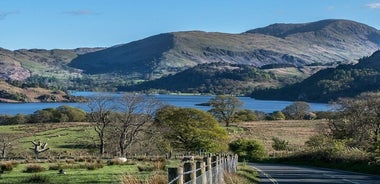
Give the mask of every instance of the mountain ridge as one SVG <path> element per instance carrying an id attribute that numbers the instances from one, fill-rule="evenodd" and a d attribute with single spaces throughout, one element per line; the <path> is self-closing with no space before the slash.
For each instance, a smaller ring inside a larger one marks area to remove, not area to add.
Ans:
<path id="1" fill-rule="evenodd" d="M 261 28 L 255 29 L 239 34 L 233 34 L 213 32 L 191 31 L 164 33 L 122 45 L 115 48 L 108 48 L 101 51 L 79 56 L 71 62 L 69 66 L 78 68 L 87 73 L 96 73 L 113 72 L 125 75 L 136 75 L 148 80 L 179 72 L 199 64 L 217 62 L 225 62 L 233 64 L 247 64 L 259 67 L 263 65 L 278 63 L 286 63 L 301 66 L 318 62 L 322 63 L 339 62 L 352 62 L 364 56 L 369 55 L 380 48 L 380 31 L 372 27 L 354 21 L 329 19 L 303 24 L 276 24 Z M 277 27 L 286 27 L 278 30 L 278 34 L 271 33 Z M 96 63 L 96 69 L 91 68 L 90 63 Z M 141 50 L 137 49 L 136 45 L 143 46 Z M 88 59 L 97 54 L 97 58 Z M 119 51 L 123 47 L 123 53 Z M 155 51 L 154 46 L 158 46 Z"/>

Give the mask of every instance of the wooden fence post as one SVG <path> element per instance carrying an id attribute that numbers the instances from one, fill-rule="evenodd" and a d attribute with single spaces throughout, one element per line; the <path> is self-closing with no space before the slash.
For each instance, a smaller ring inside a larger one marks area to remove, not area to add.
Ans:
<path id="1" fill-rule="evenodd" d="M 193 162 L 187 162 L 185 163 L 184 164 L 184 173 L 186 173 L 188 174 L 186 174 L 184 176 L 184 181 L 185 183 L 190 181 L 194 184 L 196 184 L 196 171 L 195 173 L 196 168 L 196 164 Z M 187 172 L 192 172 L 190 173 Z"/>
<path id="2" fill-rule="evenodd" d="M 204 162 L 200 162 L 201 174 L 202 180 L 202 184 L 207 184 L 207 180 L 206 169 L 206 163 Z"/>
<path id="3" fill-rule="evenodd" d="M 206 157 L 207 171 L 209 173 L 208 178 L 208 182 L 211 184 L 213 183 L 213 179 L 212 164 L 212 157 Z"/>
<path id="4" fill-rule="evenodd" d="M 178 184 L 183 184 L 184 182 L 183 173 L 183 169 L 182 167 L 179 167 L 175 168 L 168 168 L 168 182 L 170 182 Z M 176 182 L 172 182 L 173 180 L 177 178 L 178 177 L 177 181 Z"/>

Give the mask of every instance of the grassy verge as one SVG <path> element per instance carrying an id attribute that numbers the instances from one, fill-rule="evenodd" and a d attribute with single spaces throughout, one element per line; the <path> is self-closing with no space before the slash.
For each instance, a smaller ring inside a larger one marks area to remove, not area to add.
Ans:
<path id="1" fill-rule="evenodd" d="M 238 166 L 238 171 L 235 173 L 225 174 L 224 179 L 225 183 L 228 184 L 237 184 L 235 183 L 244 184 L 254 184 L 259 182 L 258 175 L 257 171 L 251 167 L 243 163 L 240 163 Z"/>
<path id="2" fill-rule="evenodd" d="M 346 159 L 338 157 L 334 158 L 325 159 L 325 155 L 321 155 L 320 153 L 310 152 L 306 152 L 302 153 L 298 153 L 288 156 L 280 158 L 269 158 L 263 161 L 264 162 L 280 163 L 287 164 L 297 165 L 312 166 L 326 168 L 337 169 L 356 172 L 371 174 L 380 175 L 380 163 L 373 163 L 368 160 L 354 159 Z"/>

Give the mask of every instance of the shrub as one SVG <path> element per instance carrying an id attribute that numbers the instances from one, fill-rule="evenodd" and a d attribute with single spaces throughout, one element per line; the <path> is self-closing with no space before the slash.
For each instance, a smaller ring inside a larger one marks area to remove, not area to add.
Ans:
<path id="1" fill-rule="evenodd" d="M 60 164 L 51 164 L 53 165 L 49 165 L 49 170 L 59 170 L 63 168 L 64 167 Z"/>
<path id="2" fill-rule="evenodd" d="M 147 171 L 149 172 L 154 171 L 156 167 L 154 165 L 147 163 L 143 164 L 141 164 L 137 165 L 137 168 L 139 172 Z"/>
<path id="3" fill-rule="evenodd" d="M 95 170 L 101 168 L 105 167 L 104 166 L 104 164 L 99 162 L 95 162 L 97 163 L 88 163 L 85 165 L 88 170 Z"/>
<path id="4" fill-rule="evenodd" d="M 40 184 L 43 183 L 41 184 L 46 183 L 50 183 L 49 179 L 50 180 L 47 176 L 35 175 L 34 175 L 26 179 L 23 183 L 38 183 Z"/>
<path id="5" fill-rule="evenodd" d="M 272 148 L 278 151 L 281 150 L 286 150 L 288 147 L 289 142 L 285 140 L 283 140 L 277 137 L 273 137 L 272 139 L 273 143 L 272 147 L 274 147 Z"/>
<path id="6" fill-rule="evenodd" d="M 256 140 L 243 139 L 239 139 L 234 141 L 229 144 L 229 147 L 231 151 L 239 155 L 239 160 L 242 161 L 244 160 L 249 161 L 255 161 L 263 159 L 267 154 L 265 148 L 261 143 Z"/>
<path id="7" fill-rule="evenodd" d="M 29 173 L 41 172 L 45 170 L 45 169 L 42 165 L 36 164 L 30 164 L 28 165 L 27 165 L 25 170 L 24 171 L 24 172 Z"/>
<path id="8" fill-rule="evenodd" d="M 14 166 L 15 165 L 11 162 L 2 162 L 0 165 L 1 170 L 4 171 L 12 171 Z"/>

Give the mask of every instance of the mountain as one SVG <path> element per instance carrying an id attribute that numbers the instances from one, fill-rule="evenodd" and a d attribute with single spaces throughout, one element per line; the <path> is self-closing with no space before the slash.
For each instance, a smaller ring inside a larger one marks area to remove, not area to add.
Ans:
<path id="1" fill-rule="evenodd" d="M 68 50 L 60 49 L 49 50 L 39 49 L 32 49 L 28 50 L 24 49 L 12 51 L 6 49 L 0 48 L 0 79 L 7 80 L 24 80 L 34 75 L 50 77 L 56 77 L 60 78 L 64 76 L 66 77 L 70 76 L 79 75 L 80 71 L 74 68 L 67 67 L 67 64 L 80 54 L 85 54 L 91 52 L 97 51 L 103 48 L 81 48 Z"/>
<path id="2" fill-rule="evenodd" d="M 352 65 L 341 65 L 335 68 L 330 68 L 322 70 L 309 77 L 301 82 L 278 89 L 272 89 L 260 90 L 253 92 L 251 96 L 258 99 L 277 99 L 294 101 L 295 100 L 326 102 L 342 97 L 353 97 L 359 95 L 360 93 L 380 90 L 380 50 L 378 50 L 369 57 L 365 57 L 359 60 L 359 63 Z"/>
<path id="3" fill-rule="evenodd" d="M 115 73 L 148 80 L 179 72 L 203 63 L 224 62 L 234 64 L 243 64 L 259 67 L 264 65 L 281 63 L 302 66 L 318 63 L 352 63 L 361 57 L 369 55 L 380 48 L 380 31 L 372 27 L 353 21 L 332 19 L 308 23 L 298 24 L 275 24 L 262 28 L 255 29 L 239 34 L 233 34 L 195 31 L 175 32 L 156 35 L 148 38 L 90 53 L 81 55 L 71 61 L 69 66 L 80 69 L 89 74 Z"/>

